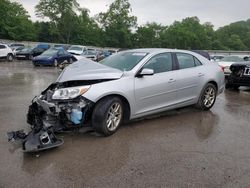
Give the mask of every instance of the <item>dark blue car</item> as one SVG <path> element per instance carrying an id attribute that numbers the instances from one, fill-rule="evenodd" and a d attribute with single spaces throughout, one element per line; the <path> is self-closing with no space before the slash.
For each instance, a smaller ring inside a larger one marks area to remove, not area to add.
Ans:
<path id="1" fill-rule="evenodd" d="M 62 48 L 51 48 L 47 50 L 40 55 L 38 56 L 33 58 L 32 63 L 33 61 L 34 66 L 42 65 L 46 65 L 55 66 L 55 67 L 61 64 L 62 63 L 72 63 L 77 60 L 76 59 L 73 55 L 66 51 Z"/>

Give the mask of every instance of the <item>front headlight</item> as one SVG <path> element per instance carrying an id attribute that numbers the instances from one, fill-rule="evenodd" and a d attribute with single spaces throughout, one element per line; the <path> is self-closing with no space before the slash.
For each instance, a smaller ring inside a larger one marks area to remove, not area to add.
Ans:
<path id="1" fill-rule="evenodd" d="M 53 95 L 52 98 L 53 99 L 57 100 L 58 99 L 62 100 L 71 99 L 75 98 L 83 94 L 89 90 L 90 86 L 84 86 L 82 87 L 78 87 L 64 88 L 56 90 Z"/>

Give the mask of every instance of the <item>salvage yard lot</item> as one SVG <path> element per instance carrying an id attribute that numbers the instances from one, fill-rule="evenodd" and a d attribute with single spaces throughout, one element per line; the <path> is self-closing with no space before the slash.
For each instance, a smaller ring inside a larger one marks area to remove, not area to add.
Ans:
<path id="1" fill-rule="evenodd" d="M 6 132 L 12 130 L 27 129 L 26 114 L 30 101 L 58 77 L 59 73 L 58 69 L 51 67 L 44 67 L 34 68 L 29 61 L 18 61 L 10 63 L 0 61 L 0 167 L 0 187 L 91 187 L 170 187 L 250 187 L 250 89 L 241 87 L 239 91 L 227 90 L 218 97 L 214 107 L 209 112 L 201 112 L 189 107 L 169 112 L 142 120 L 135 121 L 121 127 L 120 131 L 109 137 L 101 137 L 93 133 L 72 133 L 58 135 L 64 138 L 65 144 L 59 148 L 35 154 L 24 154 L 19 146 L 7 142 Z"/>

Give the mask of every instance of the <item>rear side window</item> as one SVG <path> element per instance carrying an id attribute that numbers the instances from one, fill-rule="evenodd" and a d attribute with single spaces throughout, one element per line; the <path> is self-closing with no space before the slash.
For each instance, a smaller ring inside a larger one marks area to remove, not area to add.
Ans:
<path id="1" fill-rule="evenodd" d="M 155 74 L 165 72 L 171 71 L 173 70 L 173 66 L 171 53 L 161 53 L 163 54 L 159 54 L 150 59 L 143 67 L 144 68 L 153 69 Z"/>
<path id="2" fill-rule="evenodd" d="M 6 47 L 4 45 L 0 45 L 0 49 L 5 49 Z"/>
<path id="3" fill-rule="evenodd" d="M 197 58 L 192 55 L 183 53 L 176 53 L 177 58 L 179 65 L 179 69 L 183 69 L 190 68 L 198 66 L 201 66 L 202 64 Z"/>
<path id="4" fill-rule="evenodd" d="M 203 64 L 195 57 L 194 56 L 195 65 L 197 66 L 201 66 Z"/>

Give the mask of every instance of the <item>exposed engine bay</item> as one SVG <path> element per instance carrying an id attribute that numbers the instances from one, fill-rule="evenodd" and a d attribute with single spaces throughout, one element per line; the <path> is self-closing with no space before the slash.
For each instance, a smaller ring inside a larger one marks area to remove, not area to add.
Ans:
<path id="1" fill-rule="evenodd" d="M 75 98 L 62 100 L 56 99 L 52 99 L 54 94 L 61 89 L 66 88 L 73 88 L 77 86 L 83 86 L 90 85 L 110 80 L 105 79 L 103 80 L 77 81 L 70 81 L 62 83 L 55 83 L 50 85 L 47 89 L 42 92 L 40 96 L 36 96 L 32 101 L 32 103 L 29 107 L 27 115 L 27 123 L 31 125 L 31 131 L 26 134 L 23 130 L 8 132 L 7 135 L 9 141 L 16 141 L 21 143 L 24 152 L 35 152 L 52 148 L 57 147 L 63 144 L 63 140 L 56 137 L 56 133 L 72 131 L 76 130 L 77 131 L 81 129 L 86 127 L 91 128 L 91 115 L 93 110 L 94 104 L 93 102 L 85 98 L 80 95 Z"/>

